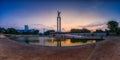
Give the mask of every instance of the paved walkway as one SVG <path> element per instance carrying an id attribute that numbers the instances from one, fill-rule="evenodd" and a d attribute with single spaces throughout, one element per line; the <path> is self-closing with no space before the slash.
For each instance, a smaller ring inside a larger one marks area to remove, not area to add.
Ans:
<path id="1" fill-rule="evenodd" d="M 104 41 L 99 42 L 95 44 L 83 45 L 84 46 L 68 47 L 47 47 L 34 45 L 30 45 L 22 43 L 17 42 L 9 39 L 5 37 L 4 38 L 0 38 L 0 60 L 120 60 L 120 37 L 109 37 Z"/>

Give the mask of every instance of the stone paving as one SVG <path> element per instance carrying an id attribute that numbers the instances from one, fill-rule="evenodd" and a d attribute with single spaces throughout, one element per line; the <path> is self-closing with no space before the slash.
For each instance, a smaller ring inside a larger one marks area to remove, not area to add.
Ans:
<path id="1" fill-rule="evenodd" d="M 0 60 L 120 60 L 120 37 L 107 37 L 106 40 L 93 44 L 84 45 L 80 46 L 70 47 L 50 47 L 46 46 L 30 45 L 26 44 L 17 42 L 9 39 L 6 37 L 1 38 L 0 36 Z"/>

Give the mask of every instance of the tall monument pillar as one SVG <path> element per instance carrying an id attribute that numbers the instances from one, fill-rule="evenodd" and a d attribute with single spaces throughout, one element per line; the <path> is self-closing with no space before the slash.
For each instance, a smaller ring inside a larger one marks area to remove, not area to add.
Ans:
<path id="1" fill-rule="evenodd" d="M 61 32 L 61 18 L 60 13 L 62 12 L 58 11 L 57 14 L 58 12 L 57 21 L 57 32 Z"/>

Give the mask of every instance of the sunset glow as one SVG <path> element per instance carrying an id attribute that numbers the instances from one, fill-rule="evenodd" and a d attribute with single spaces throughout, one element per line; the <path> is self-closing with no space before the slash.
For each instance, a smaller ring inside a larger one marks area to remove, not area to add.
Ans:
<path id="1" fill-rule="evenodd" d="M 63 1 L 59 2 L 61 1 L 48 2 L 50 1 L 34 1 L 36 2 L 28 1 L 10 1 L 1 1 L 1 6 L 2 10 L 0 10 L 1 11 L 0 20 L 0 26 L 8 28 L 9 27 L 13 27 L 19 29 L 23 29 L 24 25 L 26 25 L 26 24 L 30 26 L 30 28 L 35 28 L 40 30 L 44 28 L 47 29 L 54 29 L 56 30 L 57 11 L 57 10 L 61 11 L 62 24 L 62 28 L 64 31 L 68 31 L 72 28 L 77 28 L 81 29 L 82 28 L 87 28 L 93 30 L 99 28 L 105 29 L 106 28 L 105 24 L 103 26 L 83 27 L 86 26 L 98 24 L 106 23 L 108 20 L 112 20 L 113 19 L 119 22 L 120 22 L 120 3 L 118 2 L 113 2 L 115 3 L 100 1 L 96 2 L 84 1 L 73 1 L 75 2 L 68 1 L 70 2 Z"/>

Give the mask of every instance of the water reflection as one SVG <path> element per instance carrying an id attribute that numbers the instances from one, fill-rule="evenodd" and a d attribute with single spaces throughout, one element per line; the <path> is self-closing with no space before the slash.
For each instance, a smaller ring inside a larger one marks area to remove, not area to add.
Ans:
<path id="1" fill-rule="evenodd" d="M 67 39 L 59 38 L 45 37 L 15 37 L 14 41 L 15 40 L 21 42 L 23 42 L 29 44 L 39 45 L 50 46 L 59 46 L 57 47 L 66 46 L 74 46 L 88 44 L 95 43 L 100 41 L 102 40 L 89 40 L 81 39 L 83 40 L 79 39 Z"/>
<path id="2" fill-rule="evenodd" d="M 24 43 L 29 43 L 30 42 L 28 38 L 29 37 L 25 37 L 24 41 L 26 42 Z"/>

